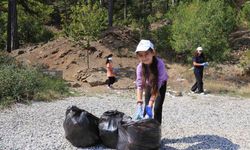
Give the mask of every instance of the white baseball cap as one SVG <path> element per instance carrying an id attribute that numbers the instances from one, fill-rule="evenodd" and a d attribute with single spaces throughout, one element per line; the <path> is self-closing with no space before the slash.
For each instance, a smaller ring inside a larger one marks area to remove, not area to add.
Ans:
<path id="1" fill-rule="evenodd" d="M 197 47 L 196 51 L 197 50 L 202 51 L 204 49 L 201 47 Z"/>
<path id="2" fill-rule="evenodd" d="M 154 49 L 154 46 L 150 40 L 146 40 L 142 39 L 137 46 L 136 51 L 134 52 L 145 51 L 146 51 L 150 49 L 150 48 L 153 49 Z"/>

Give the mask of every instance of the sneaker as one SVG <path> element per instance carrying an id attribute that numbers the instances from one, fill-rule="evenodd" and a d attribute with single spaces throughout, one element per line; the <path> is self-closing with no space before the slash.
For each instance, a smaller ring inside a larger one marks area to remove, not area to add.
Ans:
<path id="1" fill-rule="evenodd" d="M 193 94 L 196 92 L 191 90 L 190 89 L 190 93 Z"/>
<path id="2" fill-rule="evenodd" d="M 109 89 L 114 89 L 112 88 L 114 87 L 110 86 L 107 85 L 108 90 Z"/>
<path id="3" fill-rule="evenodd" d="M 202 92 L 195 92 L 196 94 L 205 95 L 204 91 Z"/>

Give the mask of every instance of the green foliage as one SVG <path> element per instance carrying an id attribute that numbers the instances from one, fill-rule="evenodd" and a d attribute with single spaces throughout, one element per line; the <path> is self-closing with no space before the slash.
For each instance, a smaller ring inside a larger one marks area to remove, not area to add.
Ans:
<path id="1" fill-rule="evenodd" d="M 83 0 L 82 0 L 78 3 L 79 4 L 72 7 L 72 13 L 70 16 L 71 22 L 69 26 L 64 26 L 65 31 L 77 41 L 86 40 L 88 41 L 87 48 L 89 45 L 89 40 L 96 40 L 101 32 L 102 31 L 107 28 L 107 13 L 104 9 L 100 8 L 98 4 L 94 4 L 92 5 L 90 4 L 86 5 Z"/>
<path id="2" fill-rule="evenodd" d="M 7 65 L 5 64 L 10 65 L 15 63 L 15 60 L 11 57 L 10 57 L 4 52 L 0 51 L 0 66 L 3 65 Z"/>
<path id="3" fill-rule="evenodd" d="M 240 25 L 244 27 L 248 27 L 250 30 L 250 2 L 246 2 L 243 6 L 243 7 L 239 13 L 238 15 L 239 23 Z"/>
<path id="4" fill-rule="evenodd" d="M 249 77 L 250 73 L 250 50 L 246 50 L 248 51 L 245 51 L 240 60 L 240 64 L 243 69 L 243 74 L 248 75 Z"/>
<path id="5" fill-rule="evenodd" d="M 18 29 L 18 38 L 21 44 L 30 43 L 30 42 L 34 43 L 47 41 L 53 37 L 53 33 L 46 29 L 44 25 L 44 24 L 48 23 L 50 19 L 50 15 L 53 11 L 52 7 L 41 2 L 36 0 L 30 0 L 26 1 L 18 1 L 17 7 Z M 8 6 L 8 2 L 7 0 L 3 0 L 0 4 L 0 9 L 4 10 L 5 11 L 0 11 L 0 28 L 1 26 L 0 35 L 0 49 L 4 49 L 7 42 L 7 32 Z M 23 3 L 27 4 L 25 8 L 23 5 L 24 5 Z"/>
<path id="6" fill-rule="evenodd" d="M 63 22 L 64 24 L 68 24 L 70 23 L 70 19 L 69 17 L 71 13 L 71 10 L 69 6 L 73 6 L 76 5 L 78 0 L 62 0 L 60 1 L 56 1 L 51 4 L 53 7 L 53 12 L 50 14 L 51 18 L 50 22 L 52 25 L 56 25 L 56 26 L 61 28 L 63 26 Z"/>
<path id="7" fill-rule="evenodd" d="M 227 53 L 229 49 L 227 38 L 229 33 L 232 31 L 235 26 L 235 11 L 228 5 L 222 1 L 218 0 L 211 0 L 207 2 L 200 1 L 196 1 L 190 4 L 186 3 L 179 5 L 176 10 L 172 11 L 173 20 L 172 33 L 172 38 L 171 42 L 172 46 L 177 52 L 182 53 L 192 54 L 192 53 L 196 47 L 201 46 L 205 49 L 206 56 L 212 60 L 218 61 L 225 58 Z"/>
<path id="8" fill-rule="evenodd" d="M 1 9 L 6 8 L 7 8 L 7 0 L 6 2 L 2 1 L 0 2 L 0 36 L 1 34 L 0 39 L 0 49 L 4 49 L 5 47 L 7 36 L 7 31 L 6 33 L 7 27 L 7 13 L 3 13 L 5 12 L 1 10 Z"/>
<path id="9" fill-rule="evenodd" d="M 20 40 L 21 44 L 24 43 L 32 43 L 43 42 L 47 41 L 53 37 L 53 33 L 49 31 L 49 30 L 45 28 L 44 23 L 45 23 L 49 22 L 50 18 L 50 14 L 51 14 L 53 10 L 51 6 L 46 5 L 38 1 L 34 0 L 30 0 L 27 2 L 29 9 L 34 12 L 27 13 L 27 10 L 18 4 L 18 26 L 19 24 L 18 31 L 18 36 Z"/>
<path id="10" fill-rule="evenodd" d="M 157 52 L 161 54 L 162 57 L 164 57 L 168 55 L 170 51 L 171 47 L 170 42 L 170 36 L 171 32 L 170 31 L 170 27 L 168 26 L 164 26 L 160 28 L 159 28 L 156 30 L 152 31 L 151 38 L 153 42 L 154 40 L 154 44 L 155 42 Z"/>
<path id="11" fill-rule="evenodd" d="M 0 92 L 0 97 L 1 99 L 7 97 L 7 96 L 11 96 L 12 98 L 18 100 L 16 101 L 21 101 L 22 97 L 23 98 L 29 97 L 29 95 L 33 95 L 33 92 L 37 92 L 33 90 L 38 84 L 38 80 L 36 80 L 36 72 L 32 70 L 27 70 L 16 68 L 15 66 L 9 65 L 4 65 L 0 67 L 1 68 L 0 73 L 0 84 L 2 85 L 0 89 L 1 93 Z"/>
<path id="12" fill-rule="evenodd" d="M 16 64 L 14 60 L 4 53 L 0 53 L 0 105 L 12 102 L 22 102 L 31 100 L 35 98 L 40 98 L 35 100 L 51 100 L 49 98 L 58 98 L 68 93 L 68 89 L 64 81 L 63 80 L 48 76 L 43 74 L 37 70 L 33 68 L 29 68 Z M 40 95 L 43 93 L 43 95 L 50 95 L 50 96 L 45 97 L 48 99 L 42 99 Z M 51 93 L 51 92 L 55 93 L 52 96 Z"/>
<path id="13" fill-rule="evenodd" d="M 143 36 L 143 32 L 144 30 L 148 30 L 150 25 L 150 23 L 148 19 L 149 14 L 150 16 L 151 10 L 151 3 L 148 1 L 144 3 L 143 4 L 142 0 L 134 0 L 132 6 L 133 4 L 133 6 L 131 10 L 131 16 L 133 19 L 133 23 L 135 28 L 139 28 L 141 32 L 141 36 Z"/>
<path id="14" fill-rule="evenodd" d="M 35 18 L 31 16 L 27 16 L 29 17 L 23 15 L 23 16 L 18 18 L 18 23 L 19 21 L 20 25 L 18 29 L 18 35 L 21 44 L 24 43 L 32 43 L 45 42 L 54 37 L 54 34 L 44 27 L 41 22 L 40 22 Z"/>

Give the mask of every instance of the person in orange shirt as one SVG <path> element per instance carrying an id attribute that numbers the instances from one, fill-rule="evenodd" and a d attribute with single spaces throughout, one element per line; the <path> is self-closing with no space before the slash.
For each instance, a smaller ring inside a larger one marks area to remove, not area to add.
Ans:
<path id="1" fill-rule="evenodd" d="M 108 57 L 106 61 L 107 74 L 108 80 L 108 88 L 112 88 L 112 86 L 115 81 L 116 80 L 115 75 L 113 71 L 113 68 L 112 57 Z"/>

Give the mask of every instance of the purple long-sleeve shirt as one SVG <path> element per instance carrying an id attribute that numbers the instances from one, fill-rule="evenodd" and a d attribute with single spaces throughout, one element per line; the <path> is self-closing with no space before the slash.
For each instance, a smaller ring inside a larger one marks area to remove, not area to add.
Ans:
<path id="1" fill-rule="evenodd" d="M 168 75 L 166 70 L 165 65 L 162 59 L 161 59 L 157 57 L 157 60 L 158 64 L 157 62 L 158 74 L 158 89 L 162 86 L 164 82 L 168 80 Z M 136 83 L 137 89 L 143 89 L 144 87 L 142 80 L 142 63 L 139 63 L 136 70 Z M 149 84 L 149 82 L 147 78 L 146 80 L 146 84 Z"/>

